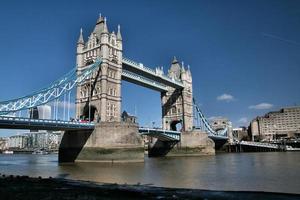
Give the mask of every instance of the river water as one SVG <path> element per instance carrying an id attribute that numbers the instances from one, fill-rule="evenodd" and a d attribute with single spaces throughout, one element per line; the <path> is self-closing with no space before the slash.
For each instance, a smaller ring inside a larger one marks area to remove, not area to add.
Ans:
<path id="1" fill-rule="evenodd" d="M 6 155 L 0 154 L 0 173 L 8 175 L 23 175 L 49 177 L 48 176 L 79 180 L 91 181 L 105 183 L 136 184 L 138 183 L 156 186 L 186 188 L 207 189 L 213 190 L 260 191 L 295 193 L 300 194 L 300 152 L 268 152 L 264 153 L 221 153 L 214 156 L 192 157 L 160 158 L 147 158 L 144 163 L 113 164 L 95 163 L 80 163 L 64 165 L 59 165 L 57 154 L 43 155 L 34 155 L 22 154 Z"/>

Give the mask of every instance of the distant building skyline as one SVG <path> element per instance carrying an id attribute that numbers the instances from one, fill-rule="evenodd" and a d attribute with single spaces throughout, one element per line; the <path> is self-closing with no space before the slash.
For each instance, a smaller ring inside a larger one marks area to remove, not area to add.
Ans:
<path id="1" fill-rule="evenodd" d="M 252 140 L 273 140 L 281 138 L 285 138 L 300 137 L 300 106 L 296 107 L 284 107 L 277 111 L 272 111 L 267 113 L 263 116 L 259 116 L 252 120 L 250 125 L 251 129 L 252 136 Z"/>

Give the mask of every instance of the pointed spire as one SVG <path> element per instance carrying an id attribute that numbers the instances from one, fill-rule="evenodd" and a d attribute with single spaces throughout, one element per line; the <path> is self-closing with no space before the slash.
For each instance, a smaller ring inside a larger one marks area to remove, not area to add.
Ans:
<path id="1" fill-rule="evenodd" d="M 82 27 L 80 30 L 80 34 L 77 44 L 84 44 L 83 33 Z"/>
<path id="2" fill-rule="evenodd" d="M 182 66 L 181 71 L 184 72 L 185 72 L 184 62 L 182 60 Z"/>
<path id="3" fill-rule="evenodd" d="M 121 42 L 122 38 L 120 29 L 120 25 L 118 25 L 117 39 L 118 40 L 120 40 Z"/>
<path id="4" fill-rule="evenodd" d="M 179 63 L 178 62 L 176 56 L 174 56 L 172 63 L 173 64 Z"/>
<path id="5" fill-rule="evenodd" d="M 108 33 L 107 22 L 106 24 L 107 20 L 105 16 L 104 19 L 104 24 L 103 29 L 103 33 Z"/>
<path id="6" fill-rule="evenodd" d="M 99 13 L 99 17 L 96 24 L 103 22 L 104 19 L 103 18 L 101 14 L 102 13 Z"/>

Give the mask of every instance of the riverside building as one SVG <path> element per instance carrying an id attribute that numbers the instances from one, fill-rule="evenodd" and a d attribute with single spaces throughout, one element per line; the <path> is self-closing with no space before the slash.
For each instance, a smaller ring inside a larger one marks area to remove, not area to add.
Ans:
<path id="1" fill-rule="evenodd" d="M 250 125 L 252 136 L 252 141 L 258 141 L 262 140 L 269 141 L 286 138 L 300 138 L 300 106 L 295 107 L 287 107 L 283 108 L 278 111 L 269 112 L 264 116 L 260 117 L 256 117 L 255 119 L 251 121 Z"/>

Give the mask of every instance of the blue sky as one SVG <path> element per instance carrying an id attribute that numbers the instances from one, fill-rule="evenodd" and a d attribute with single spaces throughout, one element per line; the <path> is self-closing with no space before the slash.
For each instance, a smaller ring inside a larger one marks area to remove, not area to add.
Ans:
<path id="1" fill-rule="evenodd" d="M 300 1 L 292 0 L 253 0 L 245 1 L 221 0 L 151 1 L 103 1 L 99 0 L 79 1 L 28 1 L 4 0 L 0 2 L 0 75 L 0 101 L 17 97 L 28 94 L 50 83 L 70 70 L 75 64 L 75 51 L 80 27 L 83 27 L 85 39 L 93 28 L 100 12 L 108 18 L 109 31 L 116 30 L 120 23 L 123 38 L 124 56 L 128 57 L 152 67 L 161 66 L 166 70 L 174 56 L 192 67 L 194 95 L 201 104 L 201 108 L 207 117 L 220 116 L 227 116 L 235 126 L 245 125 L 254 117 L 285 106 L 300 105 L 300 86 L 299 82 L 300 72 Z M 123 82 L 123 108 L 132 113 L 137 113 L 141 125 L 149 124 L 153 121 L 159 122 L 161 114 L 160 93 Z M 0 135 L 7 135 L 11 131 L 1 130 Z"/>

